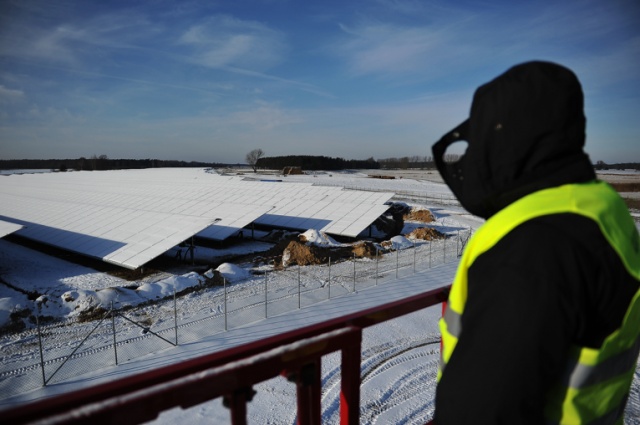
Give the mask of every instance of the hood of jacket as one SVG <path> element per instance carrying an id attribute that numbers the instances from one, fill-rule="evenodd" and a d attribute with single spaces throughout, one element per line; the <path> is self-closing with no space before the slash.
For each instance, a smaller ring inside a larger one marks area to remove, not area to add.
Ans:
<path id="1" fill-rule="evenodd" d="M 444 136 L 433 147 L 434 159 L 443 178 L 464 207 L 473 214 L 487 218 L 521 197 L 541 189 L 569 183 L 583 182 L 595 179 L 593 167 L 584 150 L 586 121 L 583 110 L 583 95 L 580 83 L 572 71 L 555 63 L 536 61 L 515 66 L 493 80 L 477 88 L 473 99 L 469 118 Z M 468 143 L 467 150 L 458 161 L 452 163 L 443 161 L 447 147 L 461 139 Z"/>

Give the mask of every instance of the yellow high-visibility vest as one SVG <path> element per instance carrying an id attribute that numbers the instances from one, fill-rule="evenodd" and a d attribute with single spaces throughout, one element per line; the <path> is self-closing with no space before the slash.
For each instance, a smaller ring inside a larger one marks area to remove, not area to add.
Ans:
<path id="1" fill-rule="evenodd" d="M 445 371 L 462 330 L 461 319 L 467 298 L 467 273 L 475 259 L 498 243 L 501 239 L 517 226 L 531 219 L 545 215 L 563 213 L 579 214 L 595 221 L 606 239 L 618 255 L 630 275 L 640 282 L 640 239 L 637 228 L 624 203 L 615 190 L 605 182 L 594 181 L 589 183 L 565 185 L 532 193 L 511 204 L 487 220 L 471 238 L 463 254 L 450 292 L 447 309 L 440 323 L 443 344 L 438 380 Z M 631 301 L 620 328 L 607 337 L 599 349 L 575 346 L 567 363 L 566 377 L 551 390 L 545 408 L 545 415 L 551 424 L 622 424 L 624 408 L 640 350 L 640 289 Z"/>

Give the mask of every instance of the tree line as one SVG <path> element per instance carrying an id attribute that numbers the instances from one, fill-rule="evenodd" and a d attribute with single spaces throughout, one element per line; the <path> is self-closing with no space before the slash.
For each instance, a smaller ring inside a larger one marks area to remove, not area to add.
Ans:
<path id="1" fill-rule="evenodd" d="M 597 161 L 594 167 L 597 170 L 627 170 L 631 169 L 636 170 L 640 170 L 640 163 L 627 163 L 607 164 L 602 161 Z"/>
<path id="2" fill-rule="evenodd" d="M 322 156 L 296 155 L 269 157 L 262 157 L 263 151 L 259 149 L 256 149 L 247 154 L 246 160 L 254 169 L 258 168 L 267 169 L 282 169 L 286 167 L 299 167 L 304 170 L 328 170 L 351 169 L 431 169 L 435 168 L 435 163 L 431 156 L 417 156 L 394 157 L 376 160 L 372 157 L 364 160 L 346 160 L 342 158 L 337 158 Z M 446 154 L 444 160 L 447 162 L 453 162 L 459 160 L 462 155 L 454 154 Z"/>
<path id="3" fill-rule="evenodd" d="M 431 156 L 419 156 L 415 156 L 395 157 L 377 160 L 380 164 L 381 168 L 388 169 L 430 169 L 435 168 L 435 164 Z M 453 161 L 453 158 L 449 159 Z"/>
<path id="4" fill-rule="evenodd" d="M 147 159 L 111 159 L 104 155 L 94 155 L 87 158 L 83 157 L 72 159 L 18 159 L 6 160 L 0 159 L 0 169 L 8 170 L 23 169 L 42 169 L 66 171 L 73 170 L 95 171 L 100 170 L 133 169 L 140 169 L 162 167 L 222 167 L 229 166 L 229 164 L 211 162 Z M 282 169 L 289 166 L 298 167 L 304 170 L 375 169 L 435 169 L 435 164 L 431 156 L 415 156 L 395 157 L 376 160 L 372 157 L 364 160 L 348 160 L 323 156 L 295 155 L 290 156 L 268 157 L 259 157 L 255 163 L 256 168 L 269 169 Z M 640 170 L 640 163 L 629 163 L 607 164 L 602 161 L 597 161 L 594 165 L 595 169 L 600 170 L 631 169 Z M 452 161 L 458 158 L 446 158 L 446 160 Z"/>
<path id="5" fill-rule="evenodd" d="M 142 159 L 111 159 L 104 155 L 97 156 L 95 155 L 88 158 L 82 157 L 75 159 L 22 159 L 0 160 L 0 169 L 10 170 L 15 169 L 46 169 L 63 171 L 72 170 L 96 171 L 101 170 L 134 169 L 140 169 L 162 167 L 215 167 L 224 166 L 224 164 L 193 161 L 189 162 L 174 160 Z"/>
<path id="6" fill-rule="evenodd" d="M 354 169 L 376 169 L 380 168 L 380 164 L 372 157 L 364 160 L 346 160 L 342 158 L 321 156 L 299 155 L 264 157 L 258 158 L 255 164 L 255 168 L 268 169 L 283 169 L 286 167 L 299 167 L 304 170 L 331 170 Z"/>

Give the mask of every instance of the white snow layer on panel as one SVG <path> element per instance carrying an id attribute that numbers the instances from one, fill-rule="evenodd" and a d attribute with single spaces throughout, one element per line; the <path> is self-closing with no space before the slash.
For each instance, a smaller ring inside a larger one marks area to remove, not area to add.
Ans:
<path id="1" fill-rule="evenodd" d="M 356 237 L 361 233 L 379 217 L 387 211 L 388 206 L 382 205 L 369 207 L 364 210 L 355 209 L 341 218 L 334 221 L 321 230 L 326 233 L 333 234 L 338 234 L 351 237 Z"/>
<path id="2" fill-rule="evenodd" d="M 23 226 L 19 224 L 12 223 L 0 220 L 0 238 L 12 233 L 22 228 Z"/>
<path id="3" fill-rule="evenodd" d="M 339 235 L 356 236 L 388 208 L 383 203 L 392 197 L 392 193 L 349 191 L 339 187 L 317 186 L 307 183 L 247 181 L 239 177 L 223 176 L 189 168 L 171 169 L 158 169 L 13 175 L 0 178 L 0 216 L 26 226 L 16 232 L 24 236 L 131 268 L 136 268 L 193 235 L 220 240 L 229 237 L 252 222 L 305 230 L 312 228 Z"/>

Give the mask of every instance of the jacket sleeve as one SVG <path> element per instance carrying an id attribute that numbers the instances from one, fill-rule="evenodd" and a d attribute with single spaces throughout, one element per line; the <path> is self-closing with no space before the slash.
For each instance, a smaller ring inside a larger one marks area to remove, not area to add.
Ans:
<path id="1" fill-rule="evenodd" d="M 564 246 L 543 226 L 528 225 L 509 234 L 489 251 L 478 257 L 469 270 L 468 297 L 462 320 L 462 333 L 437 389 L 435 419 L 437 425 L 494 424 L 543 424 L 544 394 L 552 381 L 562 370 L 566 353 L 583 316 L 579 300 L 574 299 L 582 272 L 572 276 L 578 266 L 567 267 L 579 254 L 569 242 Z"/>

